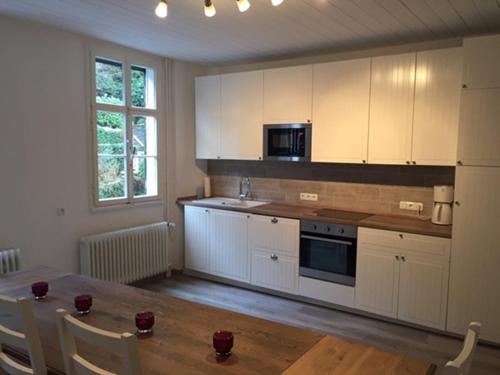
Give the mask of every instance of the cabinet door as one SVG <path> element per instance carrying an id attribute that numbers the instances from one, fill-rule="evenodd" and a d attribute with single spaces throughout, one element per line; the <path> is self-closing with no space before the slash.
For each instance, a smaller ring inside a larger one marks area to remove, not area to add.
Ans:
<path id="1" fill-rule="evenodd" d="M 378 57 L 372 59 L 371 93 L 370 102 L 369 139 L 369 152 L 368 159 L 370 163 L 381 164 L 404 164 L 411 159 L 413 109 L 414 99 L 415 65 L 415 53 Z"/>
<path id="2" fill-rule="evenodd" d="M 263 144 L 263 71 L 249 72 L 221 75 L 221 108 L 222 114 L 221 133 L 221 158 L 225 159 L 262 160 Z"/>
<path id="3" fill-rule="evenodd" d="M 211 273 L 221 276 L 242 281 L 249 282 L 249 262 L 247 238 L 247 223 L 248 219 L 246 214 L 237 213 L 228 211 L 216 210 L 210 210 L 209 227 L 210 257 L 210 265 Z"/>
<path id="4" fill-rule="evenodd" d="M 498 89 L 467 89 L 463 90 L 462 96 L 460 122 L 460 131 L 458 159 L 461 165 L 485 166 L 500 166 L 500 88 Z"/>
<path id="5" fill-rule="evenodd" d="M 462 65 L 462 48 L 451 48 L 440 50 L 417 52 L 417 60 L 415 82 L 415 101 L 413 127 L 412 161 L 418 165 L 456 165 L 457 157 L 458 131 L 461 89 Z"/>
<path id="6" fill-rule="evenodd" d="M 208 234 L 208 214 L 209 210 L 201 207 L 186 206 L 184 219 L 185 221 L 185 264 L 186 268 L 204 272 L 209 272 L 209 257 Z"/>
<path id="7" fill-rule="evenodd" d="M 435 260 L 430 258 L 407 255 L 402 255 L 400 265 L 399 301 L 398 312 L 398 319 L 438 329 L 444 330 L 446 326 L 446 320 L 449 274 L 449 263 Z"/>
<path id="8" fill-rule="evenodd" d="M 396 254 L 360 243 L 358 246 L 358 252 L 355 293 L 355 304 L 357 308 L 370 312 L 390 317 L 396 318 L 398 309 L 399 271 L 400 263 L 396 258 Z"/>
<path id="9" fill-rule="evenodd" d="M 370 84 L 370 59 L 361 59 L 357 60 L 344 61 L 313 65 L 313 117 L 314 121 L 312 136 L 312 162 L 320 162 L 362 163 L 367 161 L 368 143 L 368 127 Z"/>
<path id="10" fill-rule="evenodd" d="M 455 187 L 455 197 L 457 204 L 454 208 L 454 215 L 450 278 L 450 288 L 448 314 L 448 330 L 455 333 L 464 334 L 470 321 L 478 321 L 484 323 L 480 338 L 500 343 L 500 304 L 498 288 L 500 284 L 500 253 L 499 249 L 500 239 L 499 223 L 500 219 L 500 168 L 482 167 L 457 167 Z"/>
<path id="11" fill-rule="evenodd" d="M 464 74 L 463 83 L 469 88 L 489 88 L 500 87 L 500 67 L 498 62 L 500 61 L 500 35 L 489 36 L 470 38 L 464 39 Z"/>
<path id="12" fill-rule="evenodd" d="M 310 122 L 312 109 L 312 65 L 300 66 L 266 70 L 264 72 L 264 124 L 270 124 L 293 123 L 305 123 Z"/>
<path id="13" fill-rule="evenodd" d="M 258 250 L 285 254 L 291 256 L 298 257 L 299 247 L 300 225 L 299 220 L 256 215 L 251 215 L 249 222 L 249 246 L 250 250 Z"/>
<path id="14" fill-rule="evenodd" d="M 252 251 L 251 272 L 251 283 L 259 286 L 291 293 L 296 293 L 298 282 L 298 259 L 268 252 Z"/>
<path id="15" fill-rule="evenodd" d="M 200 159 L 214 159 L 220 157 L 220 129 L 221 117 L 220 76 L 215 76 L 197 77 L 195 81 L 195 94 L 196 130 L 196 157 Z"/>

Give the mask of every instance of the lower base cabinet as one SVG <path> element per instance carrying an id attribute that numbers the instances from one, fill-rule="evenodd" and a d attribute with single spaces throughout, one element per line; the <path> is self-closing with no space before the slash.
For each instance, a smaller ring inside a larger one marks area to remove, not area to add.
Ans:
<path id="1" fill-rule="evenodd" d="M 358 248 L 357 271 L 355 298 L 355 307 L 365 311 L 433 328 L 444 330 L 446 326 L 450 252 L 450 240 L 441 238 L 373 229 L 359 228 L 358 233 Z"/>
<path id="2" fill-rule="evenodd" d="M 296 258 L 280 255 L 268 252 L 252 251 L 251 270 L 251 283 L 255 285 L 290 293 L 295 293 L 297 289 L 298 277 L 298 259 Z"/>

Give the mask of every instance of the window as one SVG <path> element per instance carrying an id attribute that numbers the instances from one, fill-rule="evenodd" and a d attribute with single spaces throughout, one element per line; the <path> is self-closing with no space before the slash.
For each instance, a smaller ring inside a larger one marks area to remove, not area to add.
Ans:
<path id="1" fill-rule="evenodd" d="M 154 69 L 146 66 L 130 64 L 125 59 L 118 61 L 104 57 L 93 57 L 93 93 L 92 108 L 95 149 L 95 202 L 99 205 L 117 204 L 158 198 L 158 138 L 157 87 Z"/>

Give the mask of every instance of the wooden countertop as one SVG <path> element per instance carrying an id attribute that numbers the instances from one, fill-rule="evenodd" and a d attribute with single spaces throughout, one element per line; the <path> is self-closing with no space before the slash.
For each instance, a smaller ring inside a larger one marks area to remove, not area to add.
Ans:
<path id="1" fill-rule="evenodd" d="M 423 220 L 415 217 L 374 214 L 364 219 L 358 221 L 337 219 L 322 216 L 318 216 L 315 212 L 318 208 L 273 203 L 269 203 L 261 206 L 250 208 L 233 207 L 205 204 L 198 202 L 194 202 L 195 197 L 178 198 L 178 204 L 183 205 L 191 205 L 217 209 L 228 210 L 268 216 L 275 216 L 294 219 L 313 220 L 344 224 L 353 224 L 362 227 L 395 231 L 439 237 L 447 238 L 451 238 L 452 226 L 445 226 L 433 224 L 428 220 Z M 352 212 L 358 212 L 353 210 Z"/>
<path id="2" fill-rule="evenodd" d="M 404 374 L 413 375 L 424 375 L 433 374 L 436 367 L 432 364 L 408 357 L 381 351 L 375 348 L 306 330 L 196 303 L 165 295 L 124 285 L 92 279 L 84 276 L 59 272 L 46 267 L 38 267 L 2 277 L 2 294 L 16 298 L 25 297 L 31 300 L 36 323 L 39 329 L 47 365 L 51 371 L 59 374 L 64 372 L 56 325 L 56 309 L 61 307 L 74 312 L 73 299 L 75 295 L 89 293 L 94 297 L 91 314 L 77 317 L 82 321 L 100 328 L 117 332 L 135 332 L 134 317 L 135 313 L 146 309 L 154 312 L 156 320 L 153 335 L 137 341 L 140 356 L 142 375 L 177 374 L 253 374 L 257 375 L 302 374 L 315 375 L 338 374 L 365 375 L 369 374 L 386 375 Z M 233 353 L 226 362 L 216 362 L 211 341 L 213 332 L 219 329 L 227 329 L 233 331 L 235 338 Z M 78 349 L 83 356 L 99 366 L 115 372 L 121 370 L 115 355 L 111 355 L 104 350 L 79 342 Z M 36 302 L 31 295 L 30 283 L 44 279 L 49 281 L 49 293 L 46 299 Z M 0 313 L 0 323 L 19 330 L 19 320 Z M 26 353 L 14 352 L 25 359 Z"/>

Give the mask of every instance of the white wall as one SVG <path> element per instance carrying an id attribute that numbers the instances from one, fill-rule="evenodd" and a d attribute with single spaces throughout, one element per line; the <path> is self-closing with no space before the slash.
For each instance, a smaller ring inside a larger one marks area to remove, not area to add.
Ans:
<path id="1" fill-rule="evenodd" d="M 86 95 L 87 86 L 85 45 L 89 42 L 88 38 L 31 22 L 4 17 L 0 18 L 0 248 L 21 247 L 23 266 L 44 264 L 71 271 L 78 271 L 78 239 L 84 235 L 162 220 L 167 216 L 164 204 L 160 204 L 96 211 L 91 211 L 90 196 L 91 182 L 89 125 Z M 182 167 L 181 182 L 175 184 L 183 194 L 193 194 L 197 185 L 201 185 L 203 174 L 186 155 L 194 154 L 194 97 L 192 76 L 196 66 L 174 62 L 180 72 L 171 95 L 172 100 L 178 92 L 180 98 L 174 101 L 172 111 L 175 115 L 168 125 L 185 145 L 178 148 L 179 158 L 167 148 L 168 160 Z M 56 211 L 60 207 L 66 208 L 66 216 L 57 216 Z M 179 258 L 178 249 L 173 248 L 171 256 L 176 262 Z M 173 237 L 180 237 L 175 231 Z"/>

